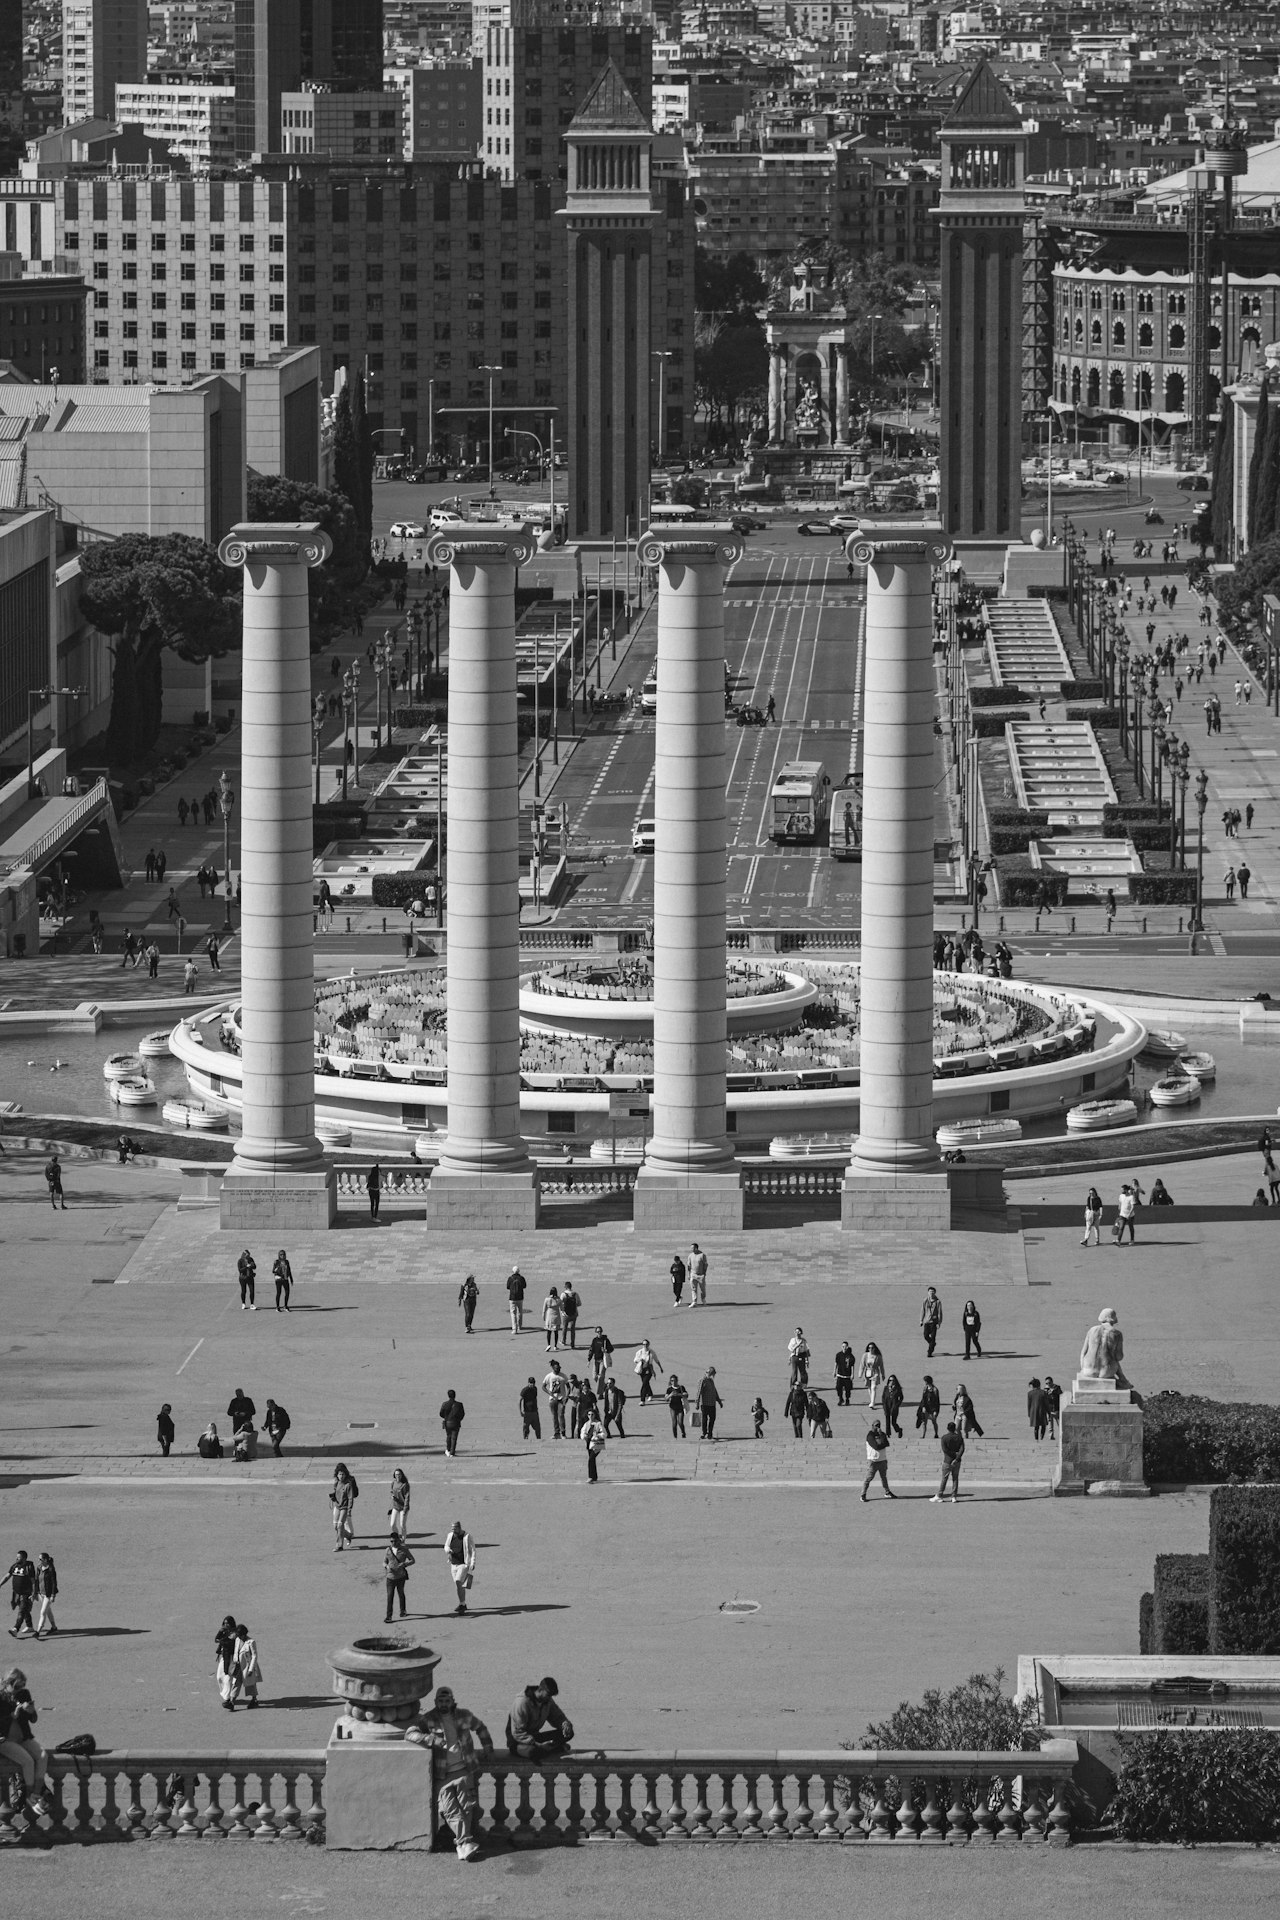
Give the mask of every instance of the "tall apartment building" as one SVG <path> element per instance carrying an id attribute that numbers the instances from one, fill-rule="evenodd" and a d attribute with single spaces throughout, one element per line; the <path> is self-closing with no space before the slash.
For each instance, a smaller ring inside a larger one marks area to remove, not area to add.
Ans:
<path id="1" fill-rule="evenodd" d="M 580 22 L 557 28 L 491 27 L 484 47 L 484 119 L 482 153 L 485 164 L 504 180 L 568 178 L 564 133 L 608 62 L 613 62 L 647 121 L 651 112 L 653 28 Z"/>
<path id="2" fill-rule="evenodd" d="M 76 383 L 85 380 L 85 285 L 78 276 L 34 274 L 19 278 L 0 278 L 0 362 L 9 362 L 31 381 L 50 380 L 56 376 L 61 382 Z"/>
<path id="3" fill-rule="evenodd" d="M 483 67 L 478 58 L 417 65 L 388 66 L 384 71 L 384 85 L 403 94 L 405 105 L 405 158 L 413 160 L 453 159 L 460 161 L 475 157 L 481 142 L 483 126 Z"/>
<path id="4" fill-rule="evenodd" d="M 141 84 L 118 84 L 116 91 L 116 117 L 122 125 L 139 125 L 149 137 L 164 141 L 176 155 L 181 156 L 195 172 L 232 166 L 235 152 L 235 91 L 231 86 L 152 82 Z"/>
<path id="5" fill-rule="evenodd" d="M 89 287 L 89 379 L 103 383 L 188 380 L 210 372 L 241 370 L 286 346 L 319 346 L 325 387 L 338 366 L 361 367 L 370 379 L 372 425 L 401 428 L 407 444 L 425 450 L 433 427 L 441 446 L 485 437 L 490 363 L 503 369 L 494 386 L 500 434 L 504 406 L 566 408 L 566 235 L 555 215 L 566 197 L 560 182 L 459 178 L 453 166 L 401 166 L 397 175 L 290 159 L 264 165 L 242 180 L 97 177 L 52 181 L 0 180 L 0 218 L 23 252 L 32 241 L 50 256 L 78 262 Z M 651 255 L 651 345 L 666 351 L 667 442 L 674 452 L 692 426 L 695 220 L 684 179 L 655 181 Z M 475 408 L 471 416 L 435 414 L 447 407 Z"/>
<path id="6" fill-rule="evenodd" d="M 281 152 L 324 157 L 336 162 L 398 161 L 404 154 L 404 102 L 399 91 L 333 93 L 323 89 L 281 94 Z"/>
<path id="7" fill-rule="evenodd" d="M 301 90 L 307 82 L 324 83 L 332 92 L 375 92 L 382 88 L 383 46 L 383 0 L 235 0 L 236 153 L 238 157 L 281 152 L 281 94 Z"/>
<path id="8" fill-rule="evenodd" d="M 801 239 L 829 238 L 856 253 L 883 252 L 891 263 L 932 269 L 939 259 L 938 228 L 929 211 L 939 203 L 939 181 L 924 167 L 896 168 L 860 154 L 856 148 L 818 146 L 807 149 L 747 147 L 736 143 L 704 146 L 690 158 L 690 180 L 703 209 L 699 217 L 701 244 L 713 255 L 726 256 L 742 250 L 781 258 L 789 256 Z"/>
<path id="9" fill-rule="evenodd" d="M 119 82 L 144 82 L 147 74 L 147 0 L 63 0 L 63 118 L 65 125 L 92 118 L 111 119 L 115 118 L 115 89 Z"/>
<path id="10" fill-rule="evenodd" d="M 8 6 L 0 6 L 0 151 L 14 152 L 21 140 L 24 129 L 23 48 L 23 20 L 20 0 L 12 0 Z"/>

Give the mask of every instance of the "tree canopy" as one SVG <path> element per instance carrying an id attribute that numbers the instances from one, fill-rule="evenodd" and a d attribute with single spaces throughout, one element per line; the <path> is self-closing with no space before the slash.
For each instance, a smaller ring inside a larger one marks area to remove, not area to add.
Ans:
<path id="1" fill-rule="evenodd" d="M 739 251 L 723 259 L 699 246 L 695 261 L 695 300 L 698 311 L 724 314 L 756 309 L 768 295 L 768 284 L 756 260 L 749 252 Z"/>
<path id="2" fill-rule="evenodd" d="M 160 729 L 163 697 L 162 653 L 169 647 L 189 661 L 201 662 L 224 654 L 238 644 L 241 617 L 233 578 L 209 544 L 186 535 L 153 536 L 133 534 L 84 548 L 80 561 L 80 604 L 84 617 L 113 642 L 112 714 L 108 725 L 107 750 L 112 761 L 130 763 L 150 749 Z"/>
<path id="3" fill-rule="evenodd" d="M 740 324 L 721 327 L 710 344 L 697 349 L 695 356 L 697 395 L 705 410 L 709 423 L 721 432 L 735 433 L 739 424 L 739 409 L 764 408 L 767 399 L 768 353 L 763 330 L 753 317 Z"/>
<path id="4" fill-rule="evenodd" d="M 253 521 L 278 522 L 317 521 L 333 542 L 333 555 L 321 566 L 310 570 L 308 578 L 312 647 L 319 651 L 350 625 L 363 603 L 358 591 L 368 572 L 368 539 L 358 525 L 355 510 L 343 490 L 327 490 L 281 476 L 250 473 L 248 489 L 248 518 Z"/>

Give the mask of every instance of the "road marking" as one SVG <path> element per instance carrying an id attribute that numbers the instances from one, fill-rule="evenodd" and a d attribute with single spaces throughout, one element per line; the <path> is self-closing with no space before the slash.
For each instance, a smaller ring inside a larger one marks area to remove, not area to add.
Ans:
<path id="1" fill-rule="evenodd" d="M 643 856 L 634 860 L 632 873 L 623 891 L 620 901 L 621 905 L 630 904 L 636 896 L 643 882 L 646 860 Z"/>
<path id="2" fill-rule="evenodd" d="M 806 909 L 812 909 L 820 875 L 822 869 L 816 856 L 813 863 L 813 870 L 806 903 Z"/>
<path id="3" fill-rule="evenodd" d="M 203 1336 L 191 1350 L 182 1363 L 177 1371 L 178 1375 L 182 1373 L 187 1365 L 204 1342 Z"/>

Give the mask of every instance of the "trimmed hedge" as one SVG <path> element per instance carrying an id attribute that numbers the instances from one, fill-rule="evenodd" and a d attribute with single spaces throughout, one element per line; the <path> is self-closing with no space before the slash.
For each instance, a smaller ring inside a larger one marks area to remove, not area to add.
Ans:
<path id="1" fill-rule="evenodd" d="M 1047 830 L 1050 818 L 1046 811 L 1004 806 L 993 806 L 988 809 L 988 819 L 990 827 L 1022 828 L 1035 832 Z"/>
<path id="2" fill-rule="evenodd" d="M 1051 906 L 1059 907 L 1065 904 L 1068 891 L 1068 877 L 1062 874 L 1046 873 L 1031 868 L 1010 870 L 997 868 L 1001 906 L 1020 906 L 1035 907 L 1039 904 L 1042 887 L 1046 889 Z"/>
<path id="3" fill-rule="evenodd" d="M 1193 1733 L 1169 1729 L 1120 1739 L 1122 1757 L 1114 1797 L 1105 1815 L 1129 1841 L 1194 1843 L 1239 1841 L 1261 1843 L 1280 1837 L 1280 1738 L 1268 1730 L 1207 1728 Z"/>
<path id="4" fill-rule="evenodd" d="M 982 708 L 1009 705 L 1034 697 L 1028 692 L 1024 692 L 1015 684 L 996 685 L 971 685 L 968 690 L 971 708 Z"/>
<path id="5" fill-rule="evenodd" d="M 1095 730 L 1106 729 L 1119 731 L 1119 711 L 1100 704 L 1099 706 L 1067 707 L 1067 719 L 1089 723 Z"/>
<path id="6" fill-rule="evenodd" d="M 1169 823 L 1114 821 L 1103 821 L 1103 838 L 1122 841 L 1128 838 L 1138 851 L 1162 851 L 1167 853 L 1169 842 Z"/>
<path id="7" fill-rule="evenodd" d="M 990 835 L 990 853 L 996 856 L 1026 854 L 1029 850 L 1030 841 L 1046 830 L 1041 828 L 992 828 Z"/>
<path id="8" fill-rule="evenodd" d="M 331 841 L 363 838 L 367 829 L 368 813 L 357 804 L 323 803 L 312 807 L 313 825 L 313 850 L 318 854 Z"/>
<path id="9" fill-rule="evenodd" d="M 1280 1485 L 1217 1486 L 1211 1495 L 1209 1553 L 1211 1576 L 1209 1599 L 1209 1645 L 1215 1656 L 1280 1654 Z"/>
<path id="10" fill-rule="evenodd" d="M 416 901 L 425 904 L 429 887 L 434 876 L 429 870 L 410 873 L 386 873 L 374 875 L 372 882 L 372 904 L 377 907 L 407 908 Z"/>
<path id="11" fill-rule="evenodd" d="M 1141 1595 L 1139 1613 L 1139 1650 L 1141 1655 L 1147 1656 L 1153 1651 L 1152 1636 L 1154 1595 L 1148 1592 Z"/>
<path id="12" fill-rule="evenodd" d="M 1196 874 L 1189 872 L 1146 872 L 1139 874 L 1130 874 L 1128 881 L 1128 896 L 1133 903 L 1141 905 L 1194 905 L 1196 898 Z"/>
<path id="13" fill-rule="evenodd" d="M 1210 1561 L 1208 1555 L 1162 1554 L 1155 1558 L 1151 1651 L 1160 1654 L 1206 1654 L 1209 1650 L 1209 1607 Z"/>
<path id="14" fill-rule="evenodd" d="M 1169 811 L 1168 806 L 1157 808 L 1156 803 L 1136 802 L 1115 802 L 1105 804 L 1103 810 L 1104 825 L 1113 822 L 1136 823 L 1168 821 Z"/>
<path id="15" fill-rule="evenodd" d="M 1280 1481 L 1280 1407 L 1242 1403 L 1227 1403 L 1165 1390 L 1147 1398 L 1144 1408 L 1143 1453 L 1144 1477 L 1149 1484 Z"/>
<path id="16" fill-rule="evenodd" d="M 1094 701 L 1102 701 L 1105 696 L 1105 682 L 1099 678 L 1081 677 L 1062 681 L 1060 687 L 1062 697 L 1067 700 Z"/>
<path id="17" fill-rule="evenodd" d="M 427 705 L 416 705 L 397 708 L 394 713 L 394 725 L 398 728 L 409 729 L 426 727 L 444 720 L 446 716 L 446 705 L 443 699 L 438 703 Z"/>
<path id="18" fill-rule="evenodd" d="M 982 738 L 1003 736 L 1006 724 L 1013 721 L 1027 721 L 1030 717 L 1029 712 L 1025 710 L 1004 710 L 999 712 L 976 712 L 971 715 L 971 731 L 974 737 Z"/>

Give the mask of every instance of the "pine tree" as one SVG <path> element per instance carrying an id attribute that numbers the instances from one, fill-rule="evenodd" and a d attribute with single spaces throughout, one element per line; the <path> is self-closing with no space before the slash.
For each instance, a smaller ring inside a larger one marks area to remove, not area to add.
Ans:
<path id="1" fill-rule="evenodd" d="M 1270 411 L 1268 385 L 1265 376 L 1261 385 L 1247 485 L 1247 537 L 1250 548 L 1257 543 L 1258 533 L 1257 508 Z"/>
<path id="2" fill-rule="evenodd" d="M 358 526 L 362 525 L 358 447 L 354 427 L 350 378 L 339 391 L 335 412 L 333 450 L 334 485 L 347 499 Z"/>

